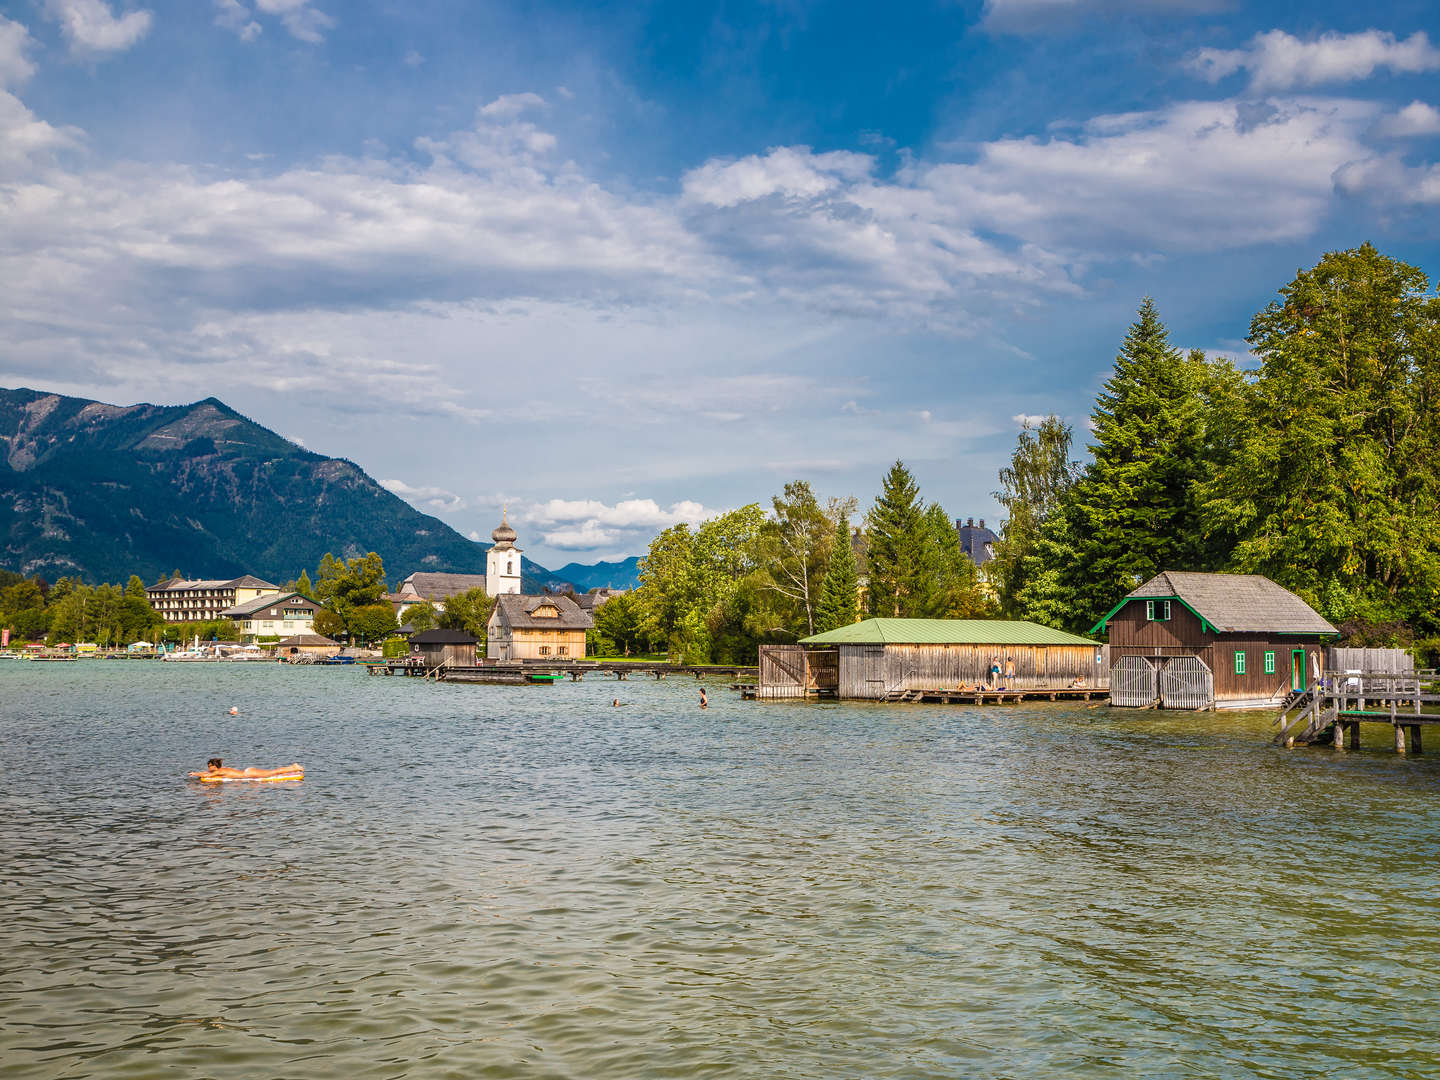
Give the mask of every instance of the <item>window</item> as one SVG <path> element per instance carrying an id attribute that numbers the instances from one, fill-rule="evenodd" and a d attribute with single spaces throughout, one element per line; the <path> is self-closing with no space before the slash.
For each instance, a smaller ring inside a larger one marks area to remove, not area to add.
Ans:
<path id="1" fill-rule="evenodd" d="M 1234 655 L 1234 670 L 1235 674 L 1242 675 L 1246 673 L 1246 653 L 1238 649 Z"/>
<path id="2" fill-rule="evenodd" d="M 1275 651 L 1266 651 L 1264 654 L 1264 670 L 1266 674 L 1273 674 L 1275 671 Z"/>
<path id="3" fill-rule="evenodd" d="M 1171 601 L 1166 599 L 1163 603 L 1163 612 L 1162 619 L 1167 622 L 1171 617 Z"/>
<path id="4" fill-rule="evenodd" d="M 1150 621 L 1154 621 L 1156 616 L 1155 609 L 1155 602 L 1151 600 L 1146 602 L 1146 618 Z"/>
<path id="5" fill-rule="evenodd" d="M 506 568 L 506 575 L 513 575 L 513 561 L 507 561 Z"/>
<path id="6" fill-rule="evenodd" d="M 561 645 L 557 647 L 557 656 L 568 656 L 568 646 Z"/>
<path id="7" fill-rule="evenodd" d="M 538 650 L 540 656 L 544 657 L 549 656 L 550 652 L 550 647 L 542 645 Z"/>

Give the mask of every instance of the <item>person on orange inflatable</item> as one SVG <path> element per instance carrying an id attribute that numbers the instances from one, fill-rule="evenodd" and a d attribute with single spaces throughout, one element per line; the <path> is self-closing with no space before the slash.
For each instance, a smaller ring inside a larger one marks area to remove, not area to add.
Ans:
<path id="1" fill-rule="evenodd" d="M 265 769 L 251 768 L 239 769 L 224 766 L 221 758 L 213 757 L 207 761 L 206 772 L 190 772 L 189 776 L 198 778 L 213 777 L 243 779 L 259 779 L 304 772 L 303 766 L 299 762 L 276 769 Z"/>

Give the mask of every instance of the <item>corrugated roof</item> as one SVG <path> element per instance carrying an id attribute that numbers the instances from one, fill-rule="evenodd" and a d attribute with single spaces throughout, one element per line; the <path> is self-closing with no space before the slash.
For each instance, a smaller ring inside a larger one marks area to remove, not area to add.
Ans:
<path id="1" fill-rule="evenodd" d="M 1127 598 L 1176 597 L 1182 600 L 1220 632 L 1312 633 L 1335 634 L 1337 630 L 1296 595 L 1264 576 L 1254 575 L 1170 571 L 1158 574 L 1129 594 Z"/>
<path id="2" fill-rule="evenodd" d="M 1097 645 L 1092 640 L 1027 621 L 874 618 L 802 639 L 800 644 L 950 644 L 1017 645 Z"/>

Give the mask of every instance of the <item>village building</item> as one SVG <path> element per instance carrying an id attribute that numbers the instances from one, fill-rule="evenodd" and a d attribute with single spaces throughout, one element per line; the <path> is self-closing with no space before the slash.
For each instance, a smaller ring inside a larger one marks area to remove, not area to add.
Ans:
<path id="1" fill-rule="evenodd" d="M 1338 631 L 1297 596 L 1264 576 L 1171 571 L 1158 574 L 1127 595 L 1092 628 L 1092 633 L 1109 632 L 1111 670 L 1111 703 L 1119 706 L 1228 709 L 1273 706 L 1283 702 L 1291 692 L 1310 689 L 1325 671 L 1324 643 Z"/>
<path id="2" fill-rule="evenodd" d="M 224 610 L 279 591 L 279 587 L 251 575 L 228 580 L 192 580 L 175 578 L 147 588 L 146 593 L 152 607 L 158 615 L 167 622 L 209 621 L 221 618 Z"/>
<path id="3" fill-rule="evenodd" d="M 575 597 L 575 601 L 581 610 L 593 618 L 595 612 L 609 600 L 625 594 L 629 590 L 604 587 L 597 587 Z"/>
<path id="4" fill-rule="evenodd" d="M 275 655 L 283 660 L 305 656 L 322 657 L 334 656 L 342 650 L 340 644 L 330 638 L 312 633 L 303 633 L 280 640 L 275 647 Z"/>
<path id="5" fill-rule="evenodd" d="M 476 665 L 476 653 L 477 639 L 466 631 L 437 628 L 413 634 L 410 638 L 410 655 L 423 663 L 426 668 L 433 669 L 443 666 L 450 667 L 472 667 Z"/>
<path id="6" fill-rule="evenodd" d="M 993 545 L 1000 540 L 996 533 L 987 527 L 983 518 L 977 524 L 974 518 L 969 518 L 963 523 L 957 518 L 954 524 L 958 535 L 961 549 L 977 568 L 981 568 L 994 557 Z"/>
<path id="7" fill-rule="evenodd" d="M 586 656 L 586 631 L 594 626 L 593 618 L 573 600 L 563 595 L 528 596 L 511 594 L 500 596 L 487 626 L 487 658 L 505 661 L 528 660 L 573 660 Z"/>
<path id="8" fill-rule="evenodd" d="M 400 584 L 396 593 L 386 596 L 395 608 L 396 619 L 403 622 L 405 613 L 410 607 L 427 602 L 438 611 L 443 611 L 447 600 L 457 595 L 477 589 L 487 589 L 487 576 L 482 574 L 467 574 L 436 572 L 416 572 L 405 578 Z"/>
<path id="9" fill-rule="evenodd" d="M 231 619 L 236 623 L 241 642 L 250 643 L 264 637 L 288 637 L 311 632 L 318 604 L 297 592 L 277 592 L 266 594 L 222 610 L 218 617 Z"/>
<path id="10" fill-rule="evenodd" d="M 515 530 L 508 525 L 508 513 L 502 512 L 502 524 L 492 532 L 492 546 L 487 553 L 487 565 L 486 584 L 488 596 L 521 594 L 522 552 L 515 544 L 517 537 Z"/>
<path id="11" fill-rule="evenodd" d="M 1039 692 L 1065 690 L 1104 690 L 1107 672 L 1103 646 L 1087 638 L 1020 621 L 874 618 L 802 639 L 798 645 L 761 646 L 757 696 L 764 698 L 799 697 L 814 694 L 850 699 L 897 700 L 914 693 L 970 690 Z"/>

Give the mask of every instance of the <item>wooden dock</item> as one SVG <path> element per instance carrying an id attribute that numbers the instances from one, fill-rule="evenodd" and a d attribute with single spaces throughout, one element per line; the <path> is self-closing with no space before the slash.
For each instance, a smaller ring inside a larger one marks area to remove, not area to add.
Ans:
<path id="1" fill-rule="evenodd" d="M 1094 699 L 1105 700 L 1109 697 L 1107 689 L 1094 687 L 1064 688 L 995 688 L 977 689 L 975 688 L 913 688 L 890 690 L 883 698 L 873 699 L 891 703 L 969 704 L 971 705 L 1010 704 L 1031 701 L 1090 701 Z M 738 684 L 731 689 L 739 689 L 746 700 L 756 699 L 759 693 L 756 685 Z M 835 691 L 812 691 L 805 696 L 810 699 L 837 700 Z M 806 698 L 791 696 L 772 700 L 798 701 Z"/>
<path id="2" fill-rule="evenodd" d="M 1396 753 L 1421 754 L 1423 727 L 1440 723 L 1440 680 L 1433 669 L 1410 674 L 1350 672 L 1328 676 L 1323 685 L 1291 696 L 1274 723 L 1280 728 L 1273 742 L 1282 746 L 1328 744 L 1337 749 L 1359 749 L 1361 724 L 1389 725 Z"/>
<path id="3" fill-rule="evenodd" d="M 757 667 L 738 665 L 691 665 L 654 661 L 591 661 L 587 660 L 487 662 L 472 666 L 442 665 L 431 667 L 409 656 L 365 663 L 368 673 L 374 675 L 418 677 L 438 681 L 485 683 L 508 685 L 528 684 L 530 675 L 556 673 L 568 676 L 572 682 L 582 681 L 586 676 L 607 676 L 622 682 L 636 675 L 661 679 L 674 675 L 691 675 L 697 680 L 705 676 L 724 677 L 757 676 Z"/>

